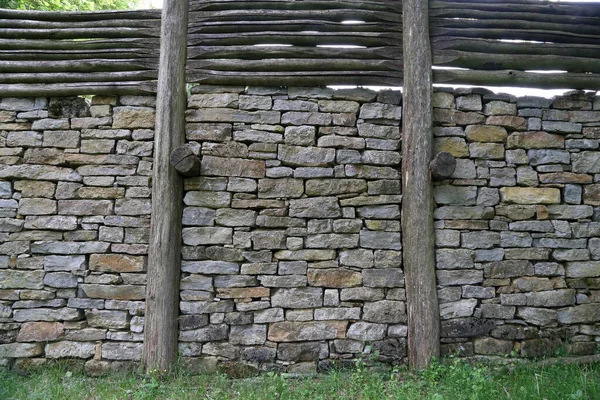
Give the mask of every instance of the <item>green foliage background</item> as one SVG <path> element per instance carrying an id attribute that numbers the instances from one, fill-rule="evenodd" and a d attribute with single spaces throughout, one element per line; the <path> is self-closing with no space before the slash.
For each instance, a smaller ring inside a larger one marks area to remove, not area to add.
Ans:
<path id="1" fill-rule="evenodd" d="M 0 0 L 0 8 L 22 10 L 36 10 L 59 11 L 90 11 L 99 10 L 122 9 L 130 9 L 135 8 L 141 0 Z"/>

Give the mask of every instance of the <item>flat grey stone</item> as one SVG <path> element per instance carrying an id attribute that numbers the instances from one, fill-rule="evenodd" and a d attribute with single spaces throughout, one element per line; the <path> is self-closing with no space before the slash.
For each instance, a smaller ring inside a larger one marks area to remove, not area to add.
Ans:
<path id="1" fill-rule="evenodd" d="M 271 298 L 271 303 L 273 307 L 278 307 L 298 309 L 306 308 L 321 307 L 323 304 L 323 289 L 319 288 L 307 288 L 302 288 L 280 289 L 275 291 Z"/>
<path id="2" fill-rule="evenodd" d="M 387 325 L 383 324 L 364 322 L 363 321 L 354 323 L 349 327 L 347 336 L 348 338 L 362 341 L 369 341 L 382 340 L 385 336 L 386 330 L 386 326 Z"/>
<path id="3" fill-rule="evenodd" d="M 436 252 L 436 268 L 441 269 L 472 269 L 474 266 L 473 261 L 475 253 L 474 251 L 466 249 L 438 249 Z"/>
<path id="4" fill-rule="evenodd" d="M 181 271 L 185 272 L 201 274 L 217 274 L 221 275 L 238 274 L 240 268 L 237 263 L 221 261 L 182 261 Z"/>

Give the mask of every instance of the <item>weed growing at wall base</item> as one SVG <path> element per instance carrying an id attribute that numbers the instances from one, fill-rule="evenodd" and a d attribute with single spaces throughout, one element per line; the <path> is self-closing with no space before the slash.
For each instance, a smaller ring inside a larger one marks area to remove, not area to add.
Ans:
<path id="1" fill-rule="evenodd" d="M 600 399 L 600 364 L 576 365 L 556 365 L 548 367 L 518 366 L 511 370 L 503 366 L 493 365 L 472 365 L 457 359 L 448 359 L 420 373 L 409 372 L 403 367 L 397 367 L 390 371 L 376 372 L 363 364 L 357 365 L 353 370 L 345 371 L 335 369 L 326 374 L 301 377 L 271 373 L 248 379 L 232 379 L 221 373 L 193 376 L 181 370 L 175 372 L 166 377 L 159 377 L 155 375 L 121 374 L 97 378 L 86 377 L 82 372 L 62 364 L 30 371 L 26 376 L 4 370 L 0 372 L 0 398 L 8 400 L 33 399 L 135 399 L 227 399 L 238 398 L 247 400 L 260 399 L 418 399 L 441 400 L 534 399 L 559 400 L 570 399 L 593 400 Z"/>

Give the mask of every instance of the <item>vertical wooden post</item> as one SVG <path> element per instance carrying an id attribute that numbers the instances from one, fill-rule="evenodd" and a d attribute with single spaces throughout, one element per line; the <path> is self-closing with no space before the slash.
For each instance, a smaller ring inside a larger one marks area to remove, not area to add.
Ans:
<path id="1" fill-rule="evenodd" d="M 421 369 L 429 364 L 433 357 L 439 357 L 439 313 L 436 284 L 434 246 L 432 181 L 429 166 L 432 156 L 432 107 L 431 103 L 432 89 L 432 59 L 429 32 L 428 0 L 403 0 L 403 45 L 404 71 L 402 165 L 403 192 L 402 215 L 403 253 L 406 284 L 408 323 L 408 350 L 410 365 L 416 369 Z"/>
<path id="2" fill-rule="evenodd" d="M 188 0 L 165 0 L 162 12 L 161 41 L 154 149 L 153 182 L 152 189 L 152 213 L 147 280 L 144 349 L 143 363 L 146 371 L 157 369 L 162 372 L 169 370 L 178 355 L 178 319 L 183 182 L 181 177 L 170 164 L 170 155 L 173 150 L 185 143 L 186 82 L 185 77 L 187 46 Z"/>

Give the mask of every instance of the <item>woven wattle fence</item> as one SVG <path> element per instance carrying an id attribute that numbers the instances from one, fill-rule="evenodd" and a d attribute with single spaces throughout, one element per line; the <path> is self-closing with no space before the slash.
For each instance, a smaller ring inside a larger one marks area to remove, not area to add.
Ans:
<path id="1" fill-rule="evenodd" d="M 47 12 L 0 10 L 0 95 L 78 95 L 92 93 L 150 93 L 155 91 L 158 65 L 160 26 L 160 10 L 119 11 L 103 12 Z"/>
<path id="2" fill-rule="evenodd" d="M 385 0 L 190 0 L 187 79 L 191 83 L 255 85 L 402 85 L 402 2 Z M 430 31 L 434 67 L 434 83 L 588 89 L 600 89 L 600 4 L 569 4 L 532 0 L 486 1 L 460 0 L 430 2 Z M 0 10 L 0 93 L 7 95 L 113 93 L 146 93 L 155 91 L 159 50 L 160 10 L 149 10 L 71 13 Z M 562 73 L 538 73 L 538 71 L 558 71 Z"/>

